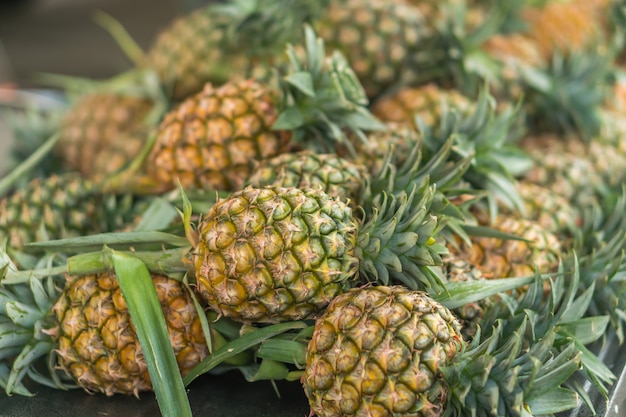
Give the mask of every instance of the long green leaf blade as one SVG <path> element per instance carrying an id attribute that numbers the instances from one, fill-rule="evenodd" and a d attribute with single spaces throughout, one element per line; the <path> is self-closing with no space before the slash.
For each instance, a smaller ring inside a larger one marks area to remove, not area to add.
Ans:
<path id="1" fill-rule="evenodd" d="M 105 233 L 94 235 L 40 242 L 31 243 L 26 246 L 30 247 L 44 249 L 65 250 L 86 252 L 99 249 L 104 245 L 111 246 L 125 246 L 141 244 L 164 244 L 179 247 L 189 246 L 189 242 L 186 238 L 163 232 L 157 231 L 137 231 L 135 232 L 127 232 Z"/>
<path id="2" fill-rule="evenodd" d="M 191 408 L 169 338 L 166 324 L 152 279 L 145 264 L 136 258 L 116 251 L 111 251 L 111 256 L 120 287 L 127 304 L 130 315 L 134 323 L 140 345 L 142 349 L 158 404 L 163 417 L 192 417 Z"/>

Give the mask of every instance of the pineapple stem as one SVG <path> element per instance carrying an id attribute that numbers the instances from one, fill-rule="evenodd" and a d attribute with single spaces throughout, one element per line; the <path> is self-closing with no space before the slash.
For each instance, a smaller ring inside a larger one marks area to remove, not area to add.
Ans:
<path id="1" fill-rule="evenodd" d="M 144 52 L 120 22 L 110 15 L 100 10 L 94 11 L 93 20 L 107 31 L 114 39 L 128 58 L 136 65 L 140 64 L 144 57 Z"/>
<path id="2" fill-rule="evenodd" d="M 4 195 L 15 183 L 17 181 L 27 174 L 39 165 L 42 160 L 47 156 L 54 147 L 60 138 L 60 134 L 57 133 L 51 137 L 29 157 L 19 165 L 0 181 L 0 196 Z"/>
<path id="3" fill-rule="evenodd" d="M 20 271 L 11 268 L 7 268 L 0 280 L 2 286 L 28 283 L 30 279 L 44 279 L 52 276 L 65 274 L 78 275 L 86 275 L 104 272 L 112 269 L 110 257 L 107 253 L 112 250 L 106 247 L 101 251 L 85 253 L 73 256 L 68 259 L 66 264 L 58 266 Z M 157 252 L 151 251 L 140 252 L 136 251 L 116 251 L 136 258 L 144 262 L 151 272 L 167 275 L 174 279 L 183 280 L 182 276 L 178 278 L 172 274 L 186 273 L 190 269 L 186 264 L 185 257 L 190 248 L 186 247 Z"/>

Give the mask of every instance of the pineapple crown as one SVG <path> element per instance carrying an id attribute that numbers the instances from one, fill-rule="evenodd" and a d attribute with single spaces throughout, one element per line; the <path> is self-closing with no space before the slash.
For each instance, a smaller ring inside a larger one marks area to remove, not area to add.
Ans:
<path id="1" fill-rule="evenodd" d="M 445 246 L 437 242 L 436 238 L 444 224 L 443 219 L 434 214 L 432 208 L 436 191 L 426 178 L 420 185 L 414 184 L 411 189 L 394 194 L 382 193 L 365 204 L 363 221 L 358 230 L 356 250 L 356 255 L 359 259 L 359 270 L 361 279 L 386 285 L 395 280 L 412 289 L 429 289 L 435 293 L 444 292 L 443 279 L 437 266 L 442 264 L 441 256 L 447 252 Z"/>
<path id="2" fill-rule="evenodd" d="M 616 335 L 621 344 L 624 340 L 624 323 L 626 319 L 624 312 L 626 308 L 626 286 L 623 277 L 626 266 L 626 236 L 623 232 L 626 228 L 626 189 L 622 189 L 621 193 L 615 201 L 610 201 L 613 196 L 608 196 L 600 199 L 598 203 L 584 208 L 583 213 L 583 224 L 575 231 L 573 248 L 578 252 L 582 254 L 578 262 L 581 275 L 579 291 L 593 287 L 593 295 L 587 313 L 594 315 L 609 315 L 611 328 L 615 330 Z M 568 264 L 573 263 L 576 259 L 565 259 Z"/>
<path id="3" fill-rule="evenodd" d="M 294 45 L 288 44 L 289 69 L 280 79 L 279 83 L 283 96 L 283 108 L 273 126 L 274 130 L 290 130 L 294 132 L 294 141 L 302 142 L 320 152 L 334 152 L 333 142 L 340 142 L 353 150 L 352 146 L 346 136 L 345 131 L 350 131 L 356 134 L 361 140 L 366 141 L 363 130 L 376 130 L 385 128 L 367 109 L 369 102 L 362 86 L 346 59 L 337 50 L 327 57 L 323 40 L 317 36 L 311 27 L 306 24 L 305 29 L 304 51 L 300 54 Z"/>
<path id="4" fill-rule="evenodd" d="M 521 84 L 525 95 L 524 108 L 527 113 L 529 123 L 534 130 L 561 133 L 574 132 L 587 141 L 599 133 L 601 122 L 600 109 L 605 101 L 608 89 L 614 79 L 614 69 L 612 63 L 614 58 L 616 45 L 614 42 L 609 48 L 592 45 L 587 50 L 568 53 L 555 52 L 547 68 L 543 69 L 522 66 Z"/>
<path id="5" fill-rule="evenodd" d="M 534 283 L 529 286 L 525 294 L 516 298 L 503 296 L 504 301 L 494 306 L 483 323 L 483 328 L 456 358 L 453 364 L 442 370 L 450 386 L 450 415 L 461 410 L 466 415 L 550 415 L 575 408 L 578 404 L 579 395 L 586 399 L 580 380 L 587 379 L 601 390 L 606 391 L 604 384 L 612 382 L 614 377 L 608 368 L 585 346 L 601 338 L 609 320 L 606 316 L 583 317 L 590 300 L 592 288 L 576 297 L 580 274 L 579 270 L 565 271 L 562 263 L 557 275 L 549 283 L 551 290 L 545 291 L 545 281 L 538 275 Z"/>
<path id="6" fill-rule="evenodd" d="M 97 185 L 72 172 L 43 178 L 37 178 L 29 182 L 25 187 L 16 189 L 14 193 L 0 200 L 0 212 L 2 216 L 0 231 L 9 239 L 7 251 L 12 257 L 20 251 L 35 254 L 40 253 L 38 248 L 26 248 L 25 245 L 37 241 L 53 240 L 80 234 L 91 234 L 116 230 L 125 224 L 141 210 L 141 202 L 136 200 L 132 195 L 118 195 L 102 192 Z"/>
<path id="7" fill-rule="evenodd" d="M 417 124 L 424 133 L 424 152 L 426 161 L 432 159 L 444 149 L 450 137 L 454 137 L 448 161 L 461 164 L 467 158 L 472 158 L 469 166 L 461 178 L 476 190 L 487 191 L 487 200 L 492 218 L 497 214 L 498 201 L 509 207 L 524 213 L 524 205 L 516 189 L 515 178 L 532 166 L 532 160 L 514 143 L 521 135 L 519 120 L 519 107 L 508 106 L 499 111 L 492 96 L 484 89 L 478 99 L 475 110 L 463 119 L 453 110 L 443 107 L 441 123 L 437 134 L 418 118 Z"/>
<path id="8" fill-rule="evenodd" d="M 427 131 L 422 134 L 408 135 L 404 138 L 411 140 L 410 153 L 406 158 L 398 163 L 394 157 L 396 153 L 392 144 L 389 148 L 381 168 L 377 174 L 367 180 L 361 190 L 361 196 L 358 200 L 367 208 L 374 201 L 374 197 L 386 193 L 397 194 L 411 190 L 413 186 L 418 189 L 427 183 L 433 184 L 435 190 L 431 205 L 431 212 L 436 214 L 443 227 L 441 231 L 443 238 L 448 240 L 455 236 L 461 236 L 468 239 L 463 226 L 472 216 L 470 212 L 460 205 L 451 204 L 451 200 L 462 194 L 472 193 L 461 186 L 462 179 L 471 165 L 474 157 L 472 152 L 461 159 L 450 157 L 456 138 L 453 133 L 434 152 L 428 151 L 429 159 L 424 158 L 424 135 L 431 135 L 433 131 Z"/>

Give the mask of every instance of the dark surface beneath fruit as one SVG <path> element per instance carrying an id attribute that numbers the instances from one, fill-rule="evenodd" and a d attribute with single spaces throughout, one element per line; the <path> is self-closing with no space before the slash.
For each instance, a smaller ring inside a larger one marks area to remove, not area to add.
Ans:
<path id="1" fill-rule="evenodd" d="M 300 383 L 277 381 L 276 390 L 270 381 L 247 382 L 240 373 L 233 371 L 222 375 L 204 375 L 192 383 L 188 388 L 188 396 L 194 416 L 229 417 L 306 417 L 310 411 Z M 110 398 L 100 394 L 90 395 L 81 390 L 62 391 L 40 386 L 30 388 L 36 395 L 32 397 L 13 396 L 9 398 L 0 393 L 0 417 L 86 417 L 110 416 L 121 417 L 152 417 L 160 415 L 158 405 L 153 393 L 142 393 L 139 400 L 131 396 L 116 395 Z M 617 348 L 612 337 L 602 355 L 607 364 L 618 373 L 618 381 L 611 387 L 608 401 L 590 389 L 598 417 L 623 417 L 626 413 L 626 373 L 617 371 L 623 369 L 626 362 L 626 347 Z M 559 414 L 558 417 L 591 417 L 592 413 L 585 405 L 571 412 Z"/>
<path id="2" fill-rule="evenodd" d="M 222 375 L 206 375 L 193 382 L 188 388 L 188 394 L 192 410 L 194 416 L 227 417 L 304 417 L 308 415 L 309 407 L 300 382 L 277 382 L 277 392 L 270 381 L 248 383 L 239 372 L 230 372 Z M 81 390 L 62 391 L 43 387 L 36 387 L 34 397 L 13 396 L 9 398 L 0 393 L 0 417 L 97 417 L 101 416 L 122 417 L 154 417 L 160 415 L 154 393 L 141 393 L 140 398 L 118 395 L 111 397 L 99 394 L 91 395 Z"/>

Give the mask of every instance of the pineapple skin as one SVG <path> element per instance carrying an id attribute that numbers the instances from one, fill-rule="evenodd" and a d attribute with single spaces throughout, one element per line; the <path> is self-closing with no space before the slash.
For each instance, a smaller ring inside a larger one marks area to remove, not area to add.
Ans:
<path id="1" fill-rule="evenodd" d="M 625 176 L 621 174 L 626 163 L 626 154 L 623 141 L 618 134 L 615 138 L 605 137 L 599 137 L 587 143 L 573 136 L 537 135 L 526 138 L 521 142 L 521 146 L 528 151 L 535 161 L 534 167 L 524 176 L 524 180 L 542 186 L 551 188 L 574 206 L 583 207 L 595 204 L 597 200 L 597 195 L 606 193 L 618 187 L 624 180 Z"/>
<path id="2" fill-rule="evenodd" d="M 358 262 L 355 253 L 357 224 L 348 205 L 318 189 L 302 190 L 295 188 L 268 187 L 258 189 L 247 187 L 214 204 L 199 226 L 200 241 L 195 250 L 195 267 L 198 292 L 212 309 L 237 321 L 263 323 L 305 319 L 317 314 L 335 297 L 346 290 L 357 273 Z"/>
<path id="3" fill-rule="evenodd" d="M 458 253 L 458 249 L 451 247 L 448 254 L 443 259 L 442 269 L 448 281 L 453 283 L 462 282 L 470 282 L 479 281 L 487 279 L 479 268 L 466 259 Z M 485 315 L 494 304 L 494 298 L 486 298 L 479 301 L 466 304 L 461 307 L 452 310 L 453 314 L 458 318 L 462 326 L 460 331 L 465 341 L 471 341 L 477 333 L 483 319 Z"/>
<path id="4" fill-rule="evenodd" d="M 63 159 L 70 170 L 76 170 L 87 178 L 98 180 L 118 170 L 137 155 L 147 136 L 144 121 L 154 106 L 154 102 L 146 98 L 106 93 L 93 93 L 85 96 L 78 100 L 64 117 L 60 126 L 61 136 L 56 147 L 57 154 Z"/>
<path id="5" fill-rule="evenodd" d="M 472 247 L 462 244 L 457 255 L 467 260 L 482 272 L 485 278 L 492 279 L 527 276 L 535 274 L 535 272 L 546 273 L 555 271 L 562 251 L 561 241 L 558 236 L 545 229 L 534 221 L 515 216 L 499 214 L 490 226 L 498 231 L 518 236 L 527 240 L 506 239 L 495 237 L 476 236 L 472 238 Z M 483 220 L 483 224 L 487 224 L 487 220 Z"/>
<path id="6" fill-rule="evenodd" d="M 77 172 L 59 175 L 55 174 L 45 179 L 37 178 L 32 180 L 23 188 L 0 200 L 0 234 L 8 238 L 7 247 L 19 250 L 27 243 L 73 237 L 109 231 L 122 224 L 128 214 L 121 206 L 114 219 L 108 219 L 103 208 L 106 198 L 91 181 L 83 179 Z"/>
<path id="7" fill-rule="evenodd" d="M 178 179 L 183 187 L 217 190 L 239 190 L 251 173 L 256 161 L 275 156 L 287 150 L 291 134 L 283 131 L 274 131 L 271 127 L 278 115 L 276 105 L 277 97 L 275 91 L 262 84 L 251 79 L 224 84 L 218 88 L 208 83 L 202 92 L 187 99 L 165 116 L 156 133 L 156 142 L 147 158 L 146 169 L 148 176 L 165 189 L 176 188 Z"/>
<path id="8" fill-rule="evenodd" d="M 374 98 L 396 83 L 411 83 L 416 77 L 414 66 L 411 62 L 411 58 L 433 35 L 433 29 L 429 26 L 428 21 L 417 9 L 403 1 L 367 0 L 344 0 L 330 3 L 328 8 L 315 24 L 316 31 L 325 42 L 329 50 L 337 49 L 343 53 L 363 85 L 368 97 Z"/>
<path id="9" fill-rule="evenodd" d="M 440 369 L 450 363 L 463 346 L 459 322 L 448 309 L 421 292 L 411 291 L 404 287 L 375 286 L 354 289 L 336 297 L 316 322 L 314 332 L 307 349 L 306 367 L 301 381 L 313 412 L 322 417 L 334 417 L 354 415 L 406 417 L 410 416 L 429 417 L 439 416 L 444 413 L 448 389 Z"/>
<path id="10" fill-rule="evenodd" d="M 428 84 L 423 86 L 402 88 L 397 92 L 382 97 L 373 104 L 372 113 L 383 121 L 390 123 L 395 123 L 408 126 L 415 126 L 415 116 L 420 117 L 426 125 L 436 130 L 442 119 L 444 107 L 459 112 L 461 116 L 468 116 L 475 108 L 475 104 L 468 98 L 456 90 L 442 88 L 434 84 Z"/>
<path id="11" fill-rule="evenodd" d="M 51 315 L 57 325 L 47 331 L 55 338 L 59 366 L 84 389 L 89 392 L 99 392 L 107 395 L 120 394 L 133 394 L 152 389 L 148 369 L 123 296 L 115 274 L 110 271 L 99 274 L 75 277 L 69 277 L 65 288 L 52 310 Z M 201 326 L 200 319 L 188 290 L 178 280 L 154 274 L 152 278 L 165 318 L 170 340 L 182 375 L 187 373 L 207 356 L 209 352 Z"/>
<path id="12" fill-rule="evenodd" d="M 364 166 L 353 163 L 335 154 L 318 154 L 308 151 L 302 151 L 294 153 L 286 153 L 263 161 L 256 167 L 246 184 L 259 188 L 264 186 L 293 187 L 302 189 L 317 188 L 322 190 L 332 197 L 337 197 L 343 200 L 358 198 L 358 194 L 364 183 L 366 174 Z"/>
<path id="13" fill-rule="evenodd" d="M 608 2 L 604 1 L 573 0 L 564 2 L 557 1 L 548 3 L 541 7 L 527 7 L 521 12 L 522 18 L 529 26 L 527 36 L 536 43 L 545 59 L 549 59 L 557 50 L 571 52 L 584 49 L 602 36 L 603 16 Z"/>
<path id="14" fill-rule="evenodd" d="M 276 45 L 277 52 L 266 51 L 258 55 L 253 51 L 229 38 L 228 31 L 234 20 L 227 15 L 212 12 L 211 7 L 203 7 L 176 19 L 159 33 L 140 65 L 141 68 L 149 68 L 157 73 L 166 91 L 170 92 L 171 100 L 182 100 L 201 91 L 206 83 L 223 84 L 234 77 L 250 77 L 258 79 L 266 79 L 270 77 L 272 64 L 279 64 L 284 60 L 281 55 L 283 45 Z"/>

